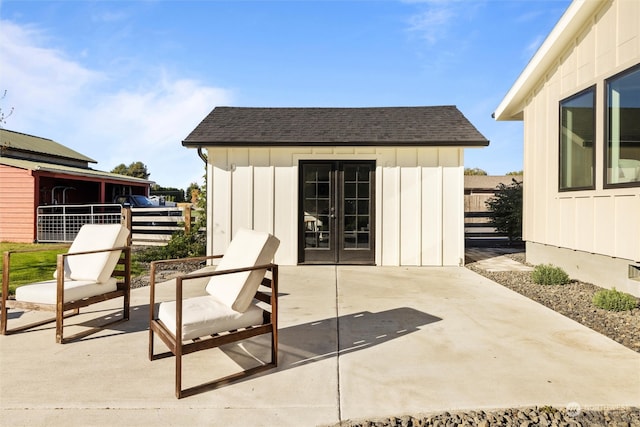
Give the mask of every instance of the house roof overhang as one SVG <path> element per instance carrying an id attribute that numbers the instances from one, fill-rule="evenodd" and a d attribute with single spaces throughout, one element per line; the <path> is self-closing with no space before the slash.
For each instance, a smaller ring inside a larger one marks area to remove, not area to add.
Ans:
<path id="1" fill-rule="evenodd" d="M 89 169 L 72 167 L 49 163 L 10 158 L 8 157 L 0 157 L 0 164 L 21 169 L 34 171 L 66 175 L 81 178 L 97 180 L 103 180 L 115 182 L 121 182 L 129 185 L 133 184 L 142 185 L 152 185 L 154 181 L 112 173 Z"/>
<path id="2" fill-rule="evenodd" d="M 483 147 L 489 145 L 489 141 L 473 126 L 455 106 L 434 107 L 387 107 L 365 108 L 270 108 L 216 107 L 191 133 L 182 143 L 186 148 L 224 147 L 272 147 L 385 146 L 405 146 L 409 147 L 428 146 Z"/>
<path id="3" fill-rule="evenodd" d="M 549 69 L 567 47 L 576 37 L 587 21 L 591 18 L 598 8 L 602 7 L 606 2 L 599 0 L 574 0 L 567 9 L 505 96 L 498 106 L 493 114 L 494 119 L 500 121 L 506 121 L 523 120 L 523 112 L 527 98 Z"/>

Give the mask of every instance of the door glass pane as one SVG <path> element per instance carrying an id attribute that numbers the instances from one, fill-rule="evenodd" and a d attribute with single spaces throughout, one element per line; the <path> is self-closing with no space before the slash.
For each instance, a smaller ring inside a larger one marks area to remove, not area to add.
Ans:
<path id="1" fill-rule="evenodd" d="M 372 170 L 372 165 L 366 164 L 345 164 L 343 169 L 344 173 L 343 193 L 344 197 L 344 211 L 343 215 L 344 230 L 342 242 L 344 248 L 353 250 L 362 249 L 369 249 L 370 231 L 369 227 L 370 219 L 370 209 L 369 205 L 371 188 L 370 181 L 370 174 Z"/>
<path id="2" fill-rule="evenodd" d="M 355 198 L 357 195 L 357 187 L 356 183 L 350 182 L 345 182 L 344 185 L 344 195 L 345 199 Z"/>
<path id="3" fill-rule="evenodd" d="M 305 180 L 303 190 L 304 222 L 304 245 L 305 249 L 309 248 L 326 249 L 330 248 L 331 224 L 329 220 L 330 199 L 332 196 L 329 180 L 330 174 L 330 165 L 305 165 L 303 175 Z"/>

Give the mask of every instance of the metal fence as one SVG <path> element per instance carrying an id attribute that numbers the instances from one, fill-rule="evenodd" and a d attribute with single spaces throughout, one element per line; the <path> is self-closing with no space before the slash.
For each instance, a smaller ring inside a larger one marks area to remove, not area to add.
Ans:
<path id="1" fill-rule="evenodd" d="M 98 223 L 103 224 L 118 223 L 125 222 L 131 231 L 131 244 L 136 245 L 166 245 L 174 233 L 181 230 L 190 231 L 195 224 L 197 215 L 202 213 L 192 209 L 190 203 L 175 207 L 137 208 L 124 209 L 120 204 L 94 204 L 92 205 L 61 205 L 41 206 L 37 208 L 37 241 L 42 243 L 63 242 L 72 242 L 82 225 Z"/>
<path id="2" fill-rule="evenodd" d="M 87 224 L 102 224 L 121 223 L 122 219 L 122 206 L 118 204 L 102 204 L 98 205 L 61 205 L 39 206 L 37 209 L 37 242 L 72 242 L 82 225 Z"/>

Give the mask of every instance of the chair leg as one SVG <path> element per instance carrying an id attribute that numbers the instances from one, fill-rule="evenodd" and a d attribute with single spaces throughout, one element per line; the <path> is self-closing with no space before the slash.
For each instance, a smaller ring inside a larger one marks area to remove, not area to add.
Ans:
<path id="1" fill-rule="evenodd" d="M 154 343 L 154 338 L 153 329 L 151 325 L 150 324 L 149 333 L 148 356 L 150 361 L 153 361 Z"/>
<path id="2" fill-rule="evenodd" d="M 177 348 L 175 359 L 176 368 L 175 375 L 175 394 L 178 399 L 182 398 L 182 359 L 182 353 L 181 348 Z"/>
<path id="3" fill-rule="evenodd" d="M 3 294 L 0 310 L 1 310 L 0 315 L 0 332 L 2 335 L 6 335 L 7 333 L 8 308 L 6 306 L 6 300 L 4 295 Z"/>
<path id="4" fill-rule="evenodd" d="M 274 366 L 278 366 L 278 345 L 277 334 L 277 330 L 273 329 L 271 336 L 272 343 L 271 344 L 271 361 Z"/>
<path id="5" fill-rule="evenodd" d="M 59 307 L 56 311 L 56 343 L 60 344 L 61 343 L 63 342 L 63 327 L 64 313 L 63 308 Z"/>

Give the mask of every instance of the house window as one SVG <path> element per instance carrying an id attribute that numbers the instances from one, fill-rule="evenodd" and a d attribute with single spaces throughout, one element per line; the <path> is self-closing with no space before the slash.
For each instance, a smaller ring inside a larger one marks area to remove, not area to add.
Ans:
<path id="1" fill-rule="evenodd" d="M 640 186 L 640 64 L 606 81 L 606 134 L 607 142 L 605 155 L 606 169 L 606 186 Z"/>
<path id="2" fill-rule="evenodd" d="M 593 146 L 595 131 L 595 87 L 590 88 L 560 102 L 560 121 L 561 125 L 560 136 L 560 154 L 559 187 L 561 191 L 566 190 L 594 189 L 594 151 Z"/>

